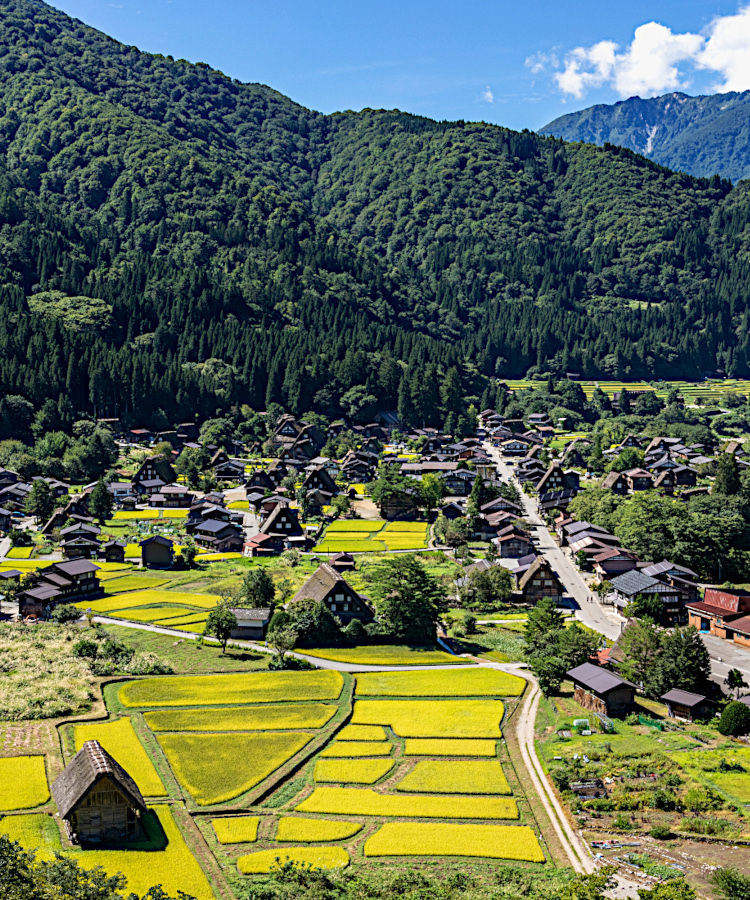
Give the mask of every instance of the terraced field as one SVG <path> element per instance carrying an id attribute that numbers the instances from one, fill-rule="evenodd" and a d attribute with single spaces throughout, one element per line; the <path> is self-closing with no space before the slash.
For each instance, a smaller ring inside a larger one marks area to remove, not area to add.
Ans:
<path id="1" fill-rule="evenodd" d="M 429 524 L 419 522 L 392 522 L 388 523 L 383 520 L 337 520 L 327 528 L 322 540 L 315 548 L 322 552 L 382 552 L 388 550 L 413 550 L 427 547 L 429 536 Z"/>
<path id="2" fill-rule="evenodd" d="M 128 876 L 128 889 L 144 891 L 157 878 L 175 894 L 179 888 L 202 900 L 222 895 L 215 879 L 224 871 L 235 885 L 272 869 L 278 858 L 333 869 L 388 857 L 501 859 L 540 864 L 548 857 L 537 839 L 539 828 L 511 764 L 500 726 L 523 689 L 523 681 L 495 670 L 465 669 L 344 675 L 331 670 L 264 672 L 150 677 L 109 685 L 105 695 L 112 714 L 109 720 L 73 723 L 59 727 L 67 757 L 86 740 L 96 739 L 131 773 L 144 795 L 168 801 L 149 813 L 148 840 L 126 851 L 70 851 L 86 865 L 95 858 L 112 871 L 117 867 Z M 49 855 L 60 847 L 60 834 L 47 806 L 35 816 L 33 806 L 50 803 L 43 758 L 24 757 L 19 761 L 0 761 L 0 812 L 21 812 L 0 820 L 0 830 Z M 204 846 L 200 867 L 190 848 Z"/>

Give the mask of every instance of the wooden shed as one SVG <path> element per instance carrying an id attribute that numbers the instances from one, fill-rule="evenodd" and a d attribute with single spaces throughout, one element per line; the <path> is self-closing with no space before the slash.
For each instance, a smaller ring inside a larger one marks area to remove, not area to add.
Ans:
<path id="1" fill-rule="evenodd" d="M 140 546 L 142 555 L 142 567 L 162 569 L 170 568 L 173 564 L 174 560 L 174 542 L 170 539 L 160 535 L 155 535 L 140 542 Z"/>
<path id="2" fill-rule="evenodd" d="M 636 685 L 608 671 L 590 663 L 585 663 L 565 673 L 573 682 L 575 690 L 574 698 L 577 703 L 589 710 L 607 716 L 628 714 L 634 706 Z"/>
<path id="3" fill-rule="evenodd" d="M 669 717 L 690 722 L 696 719 L 706 718 L 710 716 L 710 704 L 706 696 L 678 689 L 673 689 L 659 698 L 667 705 Z"/>
<path id="4" fill-rule="evenodd" d="M 145 802 L 134 780 L 97 742 L 87 740 L 53 784 L 51 790 L 69 837 L 74 843 L 89 844 L 112 844 L 143 839 L 144 832 L 141 819 L 146 810 Z"/>

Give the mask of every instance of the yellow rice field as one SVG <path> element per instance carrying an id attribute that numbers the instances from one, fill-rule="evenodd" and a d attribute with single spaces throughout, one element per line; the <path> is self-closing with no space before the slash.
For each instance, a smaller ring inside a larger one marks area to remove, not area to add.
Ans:
<path id="1" fill-rule="evenodd" d="M 314 776 L 315 782 L 341 783 L 374 784 L 387 774 L 393 767 L 393 761 L 389 759 L 321 759 L 315 765 Z"/>
<path id="2" fill-rule="evenodd" d="M 347 741 L 383 741 L 387 739 L 385 729 L 380 726 L 346 725 L 336 736 L 338 740 Z"/>
<path id="3" fill-rule="evenodd" d="M 458 823 L 391 822 L 383 824 L 365 843 L 364 852 L 366 857 L 395 856 L 435 856 L 444 857 L 457 856 L 544 862 L 544 855 L 534 832 L 527 826 L 511 826 Z"/>
<path id="4" fill-rule="evenodd" d="M 293 847 L 261 851 L 240 857 L 237 862 L 238 870 L 243 874 L 258 874 L 267 872 L 276 866 L 289 861 L 318 868 L 343 868 L 349 865 L 349 854 L 341 847 Z"/>
<path id="5" fill-rule="evenodd" d="M 402 779 L 396 787 L 400 791 L 427 793 L 488 794 L 507 795 L 511 794 L 511 789 L 498 760 L 458 760 L 432 759 L 418 761 L 415 768 Z"/>
<path id="6" fill-rule="evenodd" d="M 199 734 L 194 733 L 160 734 L 158 740 L 178 780 L 200 806 L 207 806 L 232 800 L 254 787 L 290 759 L 312 739 L 312 734 L 296 732 Z"/>
<path id="7" fill-rule="evenodd" d="M 445 670 L 425 671 L 364 673 L 357 675 L 356 696 L 428 697 L 457 696 L 487 696 L 491 697 L 516 696 L 522 694 L 526 683 L 522 678 L 494 669 L 474 667 L 456 671 Z"/>
<path id="8" fill-rule="evenodd" d="M 321 753 L 321 757 L 336 757 L 340 758 L 351 757 L 378 756 L 389 756 L 391 752 L 391 747 L 390 743 L 384 742 L 375 742 L 343 741 L 339 740 L 330 745 Z"/>
<path id="9" fill-rule="evenodd" d="M 322 727 L 336 714 L 337 706 L 330 704 L 316 703 L 272 704 L 255 707 L 234 707 L 211 710 L 201 709 L 173 709 L 147 712 L 144 717 L 150 729 L 157 732 L 180 732 L 187 731 L 210 732 L 287 730 L 292 729 L 317 729 Z"/>
<path id="10" fill-rule="evenodd" d="M 380 794 L 371 789 L 327 787 L 316 787 L 312 794 L 303 800 L 295 809 L 300 812 L 367 816 L 474 819 L 518 819 L 518 808 L 514 799 L 484 796 L 430 795 L 394 795 Z"/>
<path id="11" fill-rule="evenodd" d="M 496 744 L 495 740 L 471 739 L 447 739 L 406 739 L 405 744 L 405 756 L 452 757 L 496 757 Z"/>
<path id="12" fill-rule="evenodd" d="M 276 842 L 294 842 L 309 843 L 344 840 L 358 833 L 362 827 L 361 823 L 344 821 L 336 821 L 325 819 L 316 819 L 297 817 L 283 817 L 279 822 L 276 838 Z"/>
<path id="13" fill-rule="evenodd" d="M 314 671 L 289 671 L 196 676 L 159 677 L 129 682 L 119 689 L 119 699 L 124 706 L 139 707 L 225 705 L 337 699 L 343 686 L 343 678 L 339 672 L 327 670 Z"/>
<path id="14" fill-rule="evenodd" d="M 259 817 L 249 816 L 231 816 L 233 817 L 212 818 L 211 822 L 218 841 L 222 844 L 249 843 L 256 841 L 259 822 Z"/>
<path id="15" fill-rule="evenodd" d="M 123 717 L 110 722 L 93 722 L 74 725 L 74 735 L 76 750 L 80 749 L 86 740 L 97 740 L 110 755 L 131 774 L 144 797 L 166 796 L 167 792 L 144 748 L 137 736 L 128 717 Z"/>
<path id="16" fill-rule="evenodd" d="M 45 761 L 43 756 L 0 757 L 0 810 L 7 811 L 33 808 L 47 802 L 50 796 L 45 767 Z"/>
<path id="17" fill-rule="evenodd" d="M 468 700 L 359 700 L 355 702 L 352 720 L 352 724 L 373 724 L 390 725 L 397 734 L 402 737 L 501 738 L 500 724 L 504 713 L 503 701 L 486 699 Z"/>

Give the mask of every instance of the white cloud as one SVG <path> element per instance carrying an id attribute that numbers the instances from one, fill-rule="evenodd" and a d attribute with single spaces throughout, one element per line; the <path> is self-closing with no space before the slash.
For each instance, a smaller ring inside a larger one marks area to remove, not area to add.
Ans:
<path id="1" fill-rule="evenodd" d="M 539 53 L 526 59 L 526 66 L 535 74 L 546 68 L 558 69 L 553 77 L 562 93 L 581 99 L 590 89 L 608 86 L 624 97 L 636 95 L 646 97 L 690 86 L 690 70 L 702 69 L 716 72 L 723 79 L 714 89 L 726 91 L 740 91 L 750 89 L 750 4 L 740 9 L 736 15 L 715 18 L 702 34 L 688 32 L 677 34 L 663 24 L 651 21 L 636 28 L 632 42 L 624 49 L 611 40 L 602 40 L 588 47 L 577 47 L 565 55 L 562 68 L 553 55 Z"/>
<path id="2" fill-rule="evenodd" d="M 494 102 L 494 94 L 490 87 L 486 86 L 480 97 L 483 102 L 492 103 Z"/>
<path id="3" fill-rule="evenodd" d="M 736 15 L 716 18 L 709 27 L 709 37 L 702 52 L 698 58 L 699 68 L 709 69 L 717 72 L 725 79 L 714 88 L 719 91 L 742 91 L 750 88 L 750 5 L 740 9 Z"/>

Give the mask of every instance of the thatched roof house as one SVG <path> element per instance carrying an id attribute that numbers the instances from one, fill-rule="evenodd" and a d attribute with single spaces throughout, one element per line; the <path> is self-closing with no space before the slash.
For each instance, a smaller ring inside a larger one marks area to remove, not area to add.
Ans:
<path id="1" fill-rule="evenodd" d="M 94 740 L 86 741 L 51 787 L 52 793 L 71 840 L 80 843 L 111 843 L 140 839 L 143 834 L 141 817 L 146 811 L 145 802 L 133 778 Z"/>

